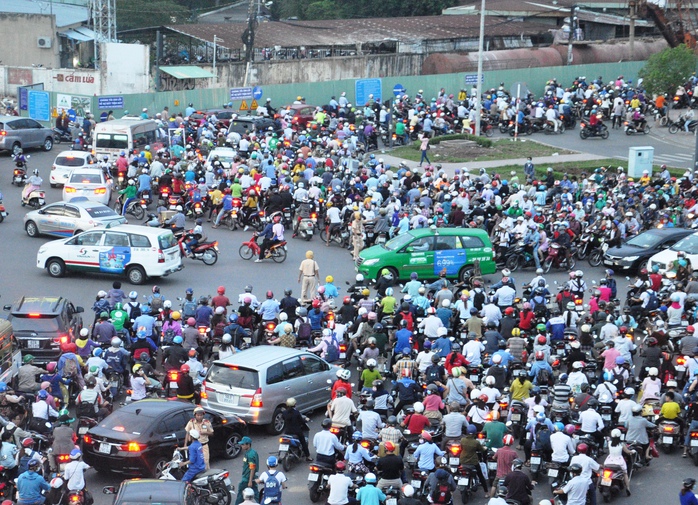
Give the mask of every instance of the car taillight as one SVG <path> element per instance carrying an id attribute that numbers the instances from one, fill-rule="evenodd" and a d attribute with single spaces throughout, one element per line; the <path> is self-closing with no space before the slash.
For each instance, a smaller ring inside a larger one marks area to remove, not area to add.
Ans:
<path id="1" fill-rule="evenodd" d="M 144 447 L 140 444 L 136 442 L 129 442 L 129 443 L 121 445 L 121 450 L 128 452 L 138 452 L 142 451 Z"/>
<path id="2" fill-rule="evenodd" d="M 87 434 L 86 433 L 83 437 L 83 439 L 84 443 L 91 444 L 93 441 L 91 436 Z"/>
<path id="3" fill-rule="evenodd" d="M 75 188 L 66 186 L 65 188 L 64 186 L 64 191 L 67 193 L 75 193 L 76 191 L 76 189 Z"/>
<path id="4" fill-rule="evenodd" d="M 160 249 L 158 249 L 158 263 L 165 263 L 165 259 L 164 252 Z"/>
<path id="5" fill-rule="evenodd" d="M 260 408 L 263 407 L 262 395 L 262 391 L 259 387 L 254 394 L 250 405 L 252 407 Z"/>

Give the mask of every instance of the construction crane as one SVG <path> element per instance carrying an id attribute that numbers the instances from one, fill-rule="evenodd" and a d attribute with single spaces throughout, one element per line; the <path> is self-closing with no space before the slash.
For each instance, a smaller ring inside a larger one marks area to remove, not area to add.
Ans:
<path id="1" fill-rule="evenodd" d="M 697 49 L 696 36 L 697 32 L 692 11 L 696 12 L 694 8 L 692 0 L 674 0 L 674 4 L 673 8 L 669 8 L 666 0 L 641 0 L 637 5 L 639 16 L 651 18 L 671 48 L 673 48 L 683 44 L 695 50 Z M 631 0 L 630 4 L 631 14 L 632 16 L 635 1 Z"/>

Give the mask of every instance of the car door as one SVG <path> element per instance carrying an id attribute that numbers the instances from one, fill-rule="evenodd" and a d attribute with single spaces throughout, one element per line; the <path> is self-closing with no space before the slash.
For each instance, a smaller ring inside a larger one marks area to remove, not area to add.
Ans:
<path id="1" fill-rule="evenodd" d="M 283 373 L 283 380 L 280 384 L 283 393 L 287 395 L 286 398 L 291 397 L 295 397 L 299 402 L 301 410 L 305 409 L 307 401 L 307 384 L 305 379 L 303 366 L 298 356 L 281 361 L 281 366 Z"/>
<path id="2" fill-rule="evenodd" d="M 59 225 L 64 216 L 64 204 L 56 203 L 45 207 L 39 211 L 39 216 L 37 219 L 37 225 L 41 233 L 56 235 L 60 235 L 59 230 Z M 72 236 L 72 229 L 70 233 Z"/>
<path id="3" fill-rule="evenodd" d="M 448 276 L 456 276 L 462 266 L 466 263 L 467 259 L 466 249 L 463 248 L 458 236 L 452 235 L 436 235 L 433 269 L 433 275 L 438 276 L 444 269 Z"/>
<path id="4" fill-rule="evenodd" d="M 99 264 L 101 272 L 116 273 L 123 273 L 126 267 L 131 260 L 131 249 L 128 234 L 114 231 L 108 231 L 105 233 L 104 246 L 100 252 Z"/>
<path id="5" fill-rule="evenodd" d="M 45 137 L 45 132 L 41 124 L 32 119 L 26 118 L 23 120 L 24 124 L 24 128 L 26 129 L 26 133 L 31 139 L 31 145 L 35 147 L 42 145 Z"/>
<path id="6" fill-rule="evenodd" d="M 67 203 L 64 207 L 65 222 L 70 223 L 71 233 L 79 232 L 93 226 L 82 226 L 88 223 L 81 223 L 80 219 L 81 217 L 81 213 L 79 208 L 75 206 Z"/>
<path id="7" fill-rule="evenodd" d="M 459 238 L 462 246 L 466 254 L 466 263 L 471 264 L 477 259 L 484 261 L 492 261 L 492 248 L 483 242 L 479 237 L 466 235 L 461 235 Z"/>
<path id="8" fill-rule="evenodd" d="M 63 256 L 64 262 L 71 268 L 76 270 L 95 271 L 99 271 L 100 267 L 99 263 L 101 250 L 105 247 L 102 244 L 104 233 L 102 230 L 96 230 L 83 233 L 66 242 L 66 250 Z"/>
<path id="9" fill-rule="evenodd" d="M 328 364 L 314 355 L 307 354 L 300 357 L 307 383 L 305 391 L 305 403 L 308 409 L 312 409 L 318 407 L 327 403 L 328 392 L 331 387 L 326 380 L 331 377 L 329 373 L 330 367 Z"/>
<path id="10" fill-rule="evenodd" d="M 184 411 L 180 410 L 166 415 L 162 419 L 158 424 L 155 432 L 154 443 L 156 447 L 155 453 L 157 457 L 171 458 L 175 448 L 184 446 L 185 438 L 186 434 L 185 429 L 186 425 L 191 417 L 187 417 Z"/>
<path id="11" fill-rule="evenodd" d="M 399 259 L 398 263 L 401 269 L 400 277 L 408 277 L 412 271 L 419 274 L 420 278 L 428 278 L 433 277 L 434 241 L 434 236 L 427 236 L 415 239 L 402 248 L 398 253 Z"/>

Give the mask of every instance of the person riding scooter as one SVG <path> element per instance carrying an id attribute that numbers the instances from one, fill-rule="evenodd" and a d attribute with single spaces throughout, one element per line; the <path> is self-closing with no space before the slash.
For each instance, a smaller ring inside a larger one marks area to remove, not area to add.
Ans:
<path id="1" fill-rule="evenodd" d="M 43 180 L 39 175 L 39 169 L 34 169 L 31 176 L 27 179 L 27 183 L 24 188 L 22 194 L 22 203 L 24 204 L 28 203 L 30 195 L 35 191 L 40 189 L 42 184 Z"/>

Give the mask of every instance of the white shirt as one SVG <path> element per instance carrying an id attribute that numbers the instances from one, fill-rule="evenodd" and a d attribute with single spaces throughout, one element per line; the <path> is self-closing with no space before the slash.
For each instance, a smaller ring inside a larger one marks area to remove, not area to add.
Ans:
<path id="1" fill-rule="evenodd" d="M 573 439 L 563 432 L 555 432 L 550 437 L 550 441 L 552 449 L 552 462 L 567 463 L 569 457 L 573 455 L 576 448 Z"/>
<path id="2" fill-rule="evenodd" d="M 586 479 L 579 475 L 570 480 L 562 489 L 567 495 L 567 505 L 584 505 L 586 502 L 586 497 L 589 485 L 589 479 Z"/>
<path id="3" fill-rule="evenodd" d="M 481 352 L 485 350 L 485 346 L 480 342 L 476 340 L 470 340 L 463 346 L 463 350 L 462 354 L 469 362 L 473 366 L 479 366 L 481 363 Z"/>
<path id="4" fill-rule="evenodd" d="M 352 479 L 343 474 L 334 474 L 329 477 L 328 484 L 330 488 L 330 492 L 326 502 L 330 505 L 343 505 L 348 503 L 348 490 L 352 483 Z"/>
<path id="5" fill-rule="evenodd" d="M 574 464 L 578 464 L 582 467 L 582 471 L 580 476 L 586 479 L 591 479 L 592 475 L 592 471 L 598 471 L 600 467 L 599 463 L 585 454 L 579 454 L 572 457 L 570 461 L 570 465 Z"/>
<path id="6" fill-rule="evenodd" d="M 68 478 L 67 488 L 71 491 L 78 491 L 83 490 L 85 486 L 84 471 L 91 467 L 84 462 L 76 460 L 77 461 L 72 461 L 66 465 L 64 472 L 64 477 Z"/>
<path id="7" fill-rule="evenodd" d="M 146 398 L 146 383 L 144 378 L 139 376 L 134 376 L 131 380 L 131 387 L 132 391 L 131 398 L 133 400 L 140 400 Z"/>
<path id="8" fill-rule="evenodd" d="M 345 396 L 343 397 L 337 397 L 330 402 L 330 410 L 332 413 L 332 423 L 341 426 L 347 426 L 351 425 L 351 419 L 350 417 L 352 413 L 357 411 L 352 399 Z"/>
<path id="9" fill-rule="evenodd" d="M 424 327 L 424 333 L 426 337 L 434 339 L 439 338 L 437 333 L 438 329 L 444 326 L 442 320 L 435 315 L 430 315 L 421 322 L 418 327 Z"/>
<path id="10" fill-rule="evenodd" d="M 334 206 L 328 209 L 326 213 L 327 217 L 330 219 L 330 223 L 333 224 L 340 224 L 342 221 L 340 215 L 340 211 L 338 207 Z"/>
<path id="11" fill-rule="evenodd" d="M 424 373 L 431 364 L 431 358 L 434 354 L 433 352 L 429 352 L 422 351 L 418 355 L 415 361 L 416 364 L 420 373 Z"/>
<path id="12" fill-rule="evenodd" d="M 487 395 L 488 399 L 487 403 L 491 403 L 497 401 L 501 396 L 501 394 L 498 389 L 491 387 L 487 386 L 483 388 L 481 388 L 481 394 L 483 394 Z"/>
<path id="13" fill-rule="evenodd" d="M 634 401 L 630 399 L 623 399 L 618 402 L 616 407 L 615 412 L 619 413 L 619 418 L 618 420 L 619 424 L 623 424 L 627 423 L 632 416 L 632 409 L 638 404 Z"/>
<path id="14" fill-rule="evenodd" d="M 336 436 L 328 430 L 323 430 L 317 433 L 316 433 L 313 439 L 313 445 L 315 448 L 317 453 L 327 456 L 333 455 L 337 451 L 343 451 L 344 449 Z"/>
<path id="15" fill-rule="evenodd" d="M 588 433 L 593 433 L 601 430 L 604 426 L 603 421 L 599 413 L 590 408 L 585 411 L 581 412 L 579 416 L 579 420 L 581 421 L 581 431 Z"/>

